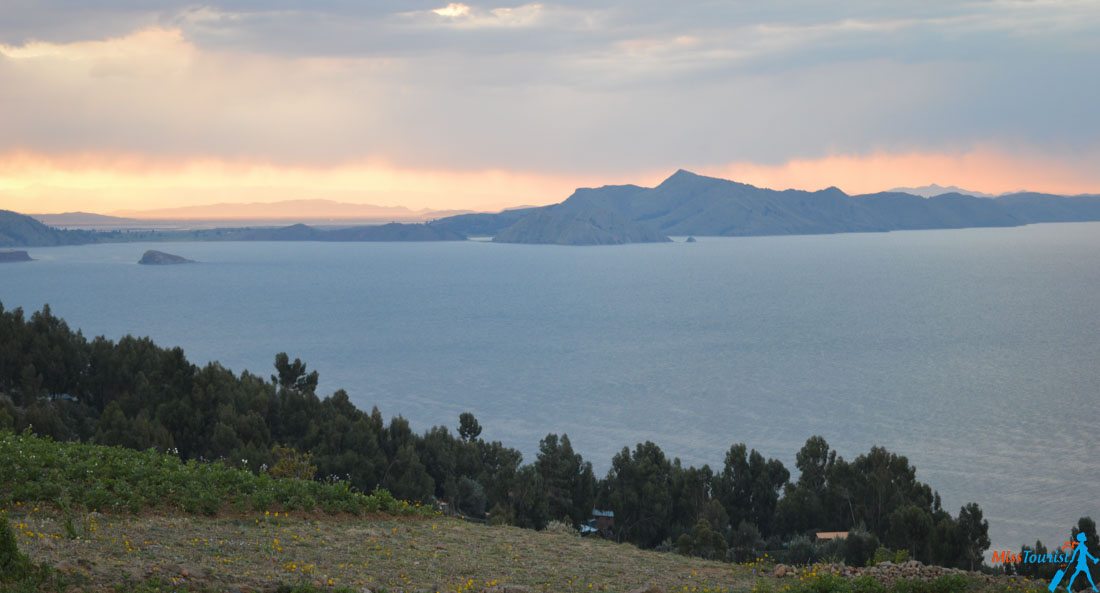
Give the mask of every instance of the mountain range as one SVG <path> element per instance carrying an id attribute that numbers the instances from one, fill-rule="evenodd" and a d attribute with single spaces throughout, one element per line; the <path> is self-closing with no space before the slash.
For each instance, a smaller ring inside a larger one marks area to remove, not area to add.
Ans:
<path id="1" fill-rule="evenodd" d="M 1034 223 L 1100 221 L 1100 195 L 1063 196 L 1024 192 L 986 198 L 952 192 L 926 197 L 895 191 L 850 196 L 836 187 L 815 191 L 767 189 L 679 170 L 654 188 L 620 185 L 578 189 L 561 204 L 507 210 L 497 213 L 464 213 L 424 223 L 349 226 L 345 228 L 322 229 L 302 224 L 269 228 L 220 228 L 183 231 L 132 231 L 98 232 L 55 229 L 24 215 L 0 210 L 0 246 L 43 246 L 98 242 L 175 240 L 366 241 L 460 240 L 473 236 L 492 236 L 494 242 L 578 245 L 599 245 L 668 241 L 670 236 L 749 236 L 1017 226 Z"/>
<path id="2" fill-rule="evenodd" d="M 978 227 L 1008 227 L 1040 222 L 1100 221 L 1100 195 L 1068 197 L 1026 192 L 986 199 L 952 192 L 928 198 L 901 192 L 884 192 L 851 196 L 834 187 L 816 191 L 766 189 L 680 170 L 654 188 L 626 185 L 579 189 L 559 205 L 493 214 L 473 214 L 442 219 L 433 223 L 464 234 L 493 235 L 498 242 L 594 244 L 666 240 L 668 236 L 747 236 L 857 232 Z M 573 221 L 566 236 L 560 219 L 567 212 Z M 578 231 L 578 225 L 588 228 L 588 235 Z"/>
<path id="3" fill-rule="evenodd" d="M 965 195 L 969 195 L 977 197 L 992 198 L 998 195 L 965 189 L 955 186 L 941 186 L 935 183 L 917 187 L 900 187 L 891 189 L 886 191 L 892 193 L 906 193 L 928 198 L 951 193 L 955 193 Z"/>
<path id="4" fill-rule="evenodd" d="M 322 199 L 304 199 L 273 202 L 225 203 L 143 210 L 126 210 L 109 213 L 115 217 L 143 220 L 208 220 L 287 221 L 300 222 L 323 221 L 367 221 L 390 222 L 394 221 L 413 222 L 425 221 L 463 213 L 470 211 L 450 210 L 412 209 L 401 206 L 384 206 L 348 203 Z"/>

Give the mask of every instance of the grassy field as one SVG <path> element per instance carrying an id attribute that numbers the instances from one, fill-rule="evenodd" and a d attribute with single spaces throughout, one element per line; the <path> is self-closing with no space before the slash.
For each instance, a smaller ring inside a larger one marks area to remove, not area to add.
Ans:
<path id="1" fill-rule="evenodd" d="M 446 517 L 332 517 L 327 515 L 255 513 L 231 517 L 84 514 L 70 519 L 52 510 L 20 505 L 9 512 L 21 549 L 35 562 L 53 565 L 83 587 L 107 590 L 128 580 L 136 582 L 151 579 L 220 591 L 257 591 L 274 589 L 279 585 L 311 584 L 323 587 L 398 591 L 479 591 L 497 586 L 522 585 L 534 591 L 626 591 L 653 583 L 668 591 L 712 592 L 753 589 L 754 577 L 750 567 L 699 560 L 564 534 L 474 524 Z"/>
<path id="2" fill-rule="evenodd" d="M 152 593 L 217 592 L 341 593 L 382 592 L 589 592 L 708 593 L 736 591 L 750 593 L 1042 593 L 1042 585 L 958 575 L 931 581 L 898 581 L 887 587 L 870 577 L 846 579 L 807 567 L 795 578 L 774 579 L 767 561 L 738 565 L 649 551 L 596 539 L 582 539 L 569 530 L 540 532 L 504 526 L 488 526 L 440 516 L 429 508 L 396 501 L 384 490 L 364 495 L 342 484 L 259 476 L 218 463 L 183 462 L 172 454 L 70 443 L 0 432 L 0 593 L 67 593 L 93 591 Z"/>

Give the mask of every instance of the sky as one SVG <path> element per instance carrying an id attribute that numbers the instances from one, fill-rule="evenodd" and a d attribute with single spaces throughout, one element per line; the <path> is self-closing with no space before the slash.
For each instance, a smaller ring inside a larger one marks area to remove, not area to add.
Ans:
<path id="1" fill-rule="evenodd" d="M 25 212 L 112 212 L 205 204 L 317 198 L 418 208 L 487 210 L 561 201 L 575 188 L 617 183 L 655 184 L 679 168 L 779 189 L 839 187 L 852 194 L 935 183 L 994 193 L 1025 189 L 1063 193 L 1100 193 L 1100 3 L 1092 0 L 896 1 L 743 0 L 506 2 L 214 0 L 195 3 L 170 0 L 4 0 L 0 27 L 0 207 Z"/>

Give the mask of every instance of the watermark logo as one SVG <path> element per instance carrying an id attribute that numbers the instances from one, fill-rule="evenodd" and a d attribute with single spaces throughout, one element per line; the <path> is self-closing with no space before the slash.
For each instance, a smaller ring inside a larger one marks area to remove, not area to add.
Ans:
<path id="1" fill-rule="evenodd" d="M 1090 553 L 1086 544 L 1087 538 L 1086 533 L 1078 533 L 1075 541 L 1067 541 L 1054 551 L 1049 553 L 1038 553 L 1028 550 L 1018 553 L 1005 550 L 994 551 L 991 559 L 993 564 L 1058 564 L 1063 566 L 1055 574 L 1048 587 L 1049 592 L 1053 593 L 1066 578 L 1066 574 L 1072 567 L 1074 570 L 1065 585 L 1066 591 L 1071 591 L 1077 577 L 1083 573 L 1092 587 L 1093 592 L 1100 593 L 1087 566 L 1090 559 L 1094 565 L 1100 563 L 1100 558 Z"/>
<path id="2" fill-rule="evenodd" d="M 1077 577 L 1082 573 L 1086 576 L 1094 592 L 1099 591 L 1088 568 L 1088 561 L 1092 560 L 1094 565 L 1100 562 L 1100 558 L 1091 554 L 1087 548 L 1085 533 L 1078 533 L 1076 545 L 1072 544 L 1066 568 L 1060 569 L 1054 576 L 1047 589 L 1053 593 L 1065 576 L 1070 567 L 1075 565 L 1075 569 L 1066 586 L 1067 591 L 1072 591 L 1072 587 Z"/>

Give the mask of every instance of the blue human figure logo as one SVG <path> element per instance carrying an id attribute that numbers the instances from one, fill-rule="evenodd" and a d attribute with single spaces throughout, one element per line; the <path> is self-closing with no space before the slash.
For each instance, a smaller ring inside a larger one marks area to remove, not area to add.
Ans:
<path id="1" fill-rule="evenodd" d="M 1075 580 L 1078 575 L 1083 572 L 1087 578 L 1094 592 L 1099 591 L 1088 568 L 1088 560 L 1092 560 L 1094 564 L 1100 563 L 1100 559 L 1090 554 L 1085 543 L 1087 539 L 1085 533 L 1078 533 L 1076 538 L 1079 543 L 1070 554 L 1068 564 L 1072 564 L 1076 560 L 1076 567 L 1074 572 L 1066 586 L 1067 591 L 1072 591 L 1072 587 Z"/>

